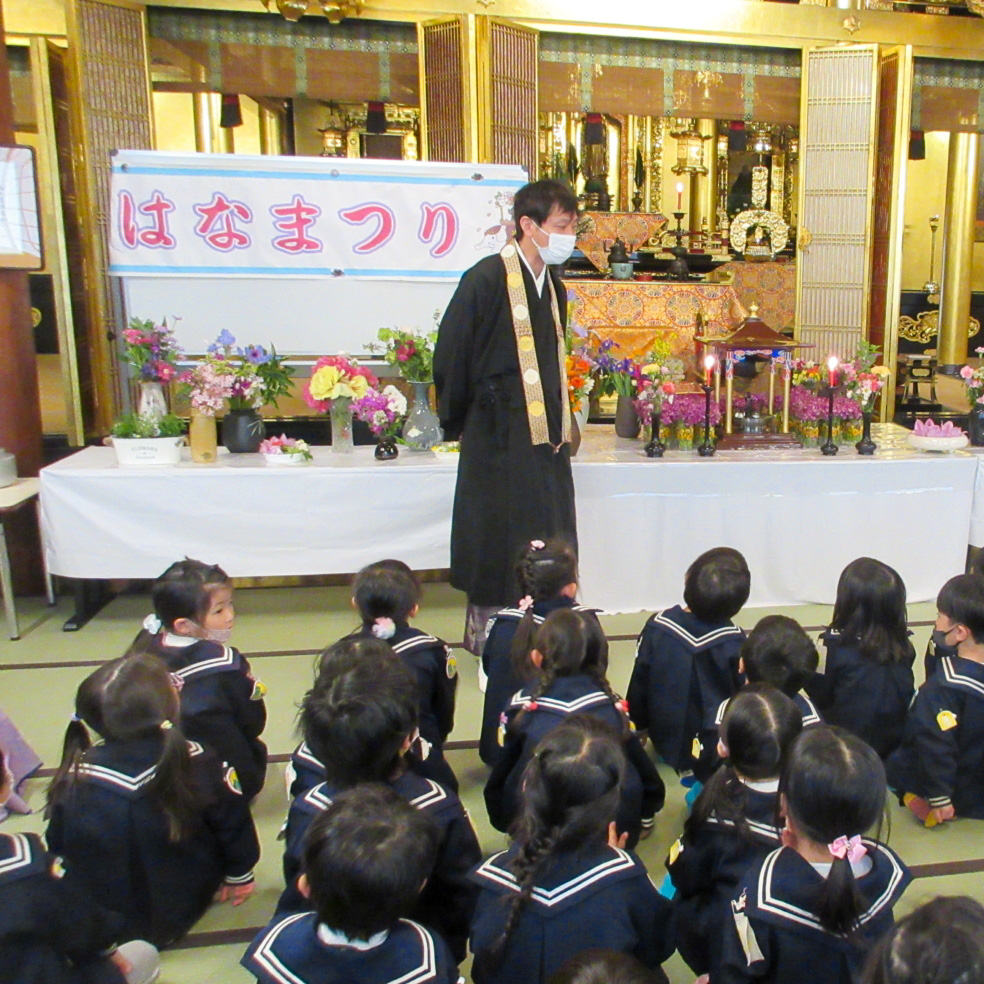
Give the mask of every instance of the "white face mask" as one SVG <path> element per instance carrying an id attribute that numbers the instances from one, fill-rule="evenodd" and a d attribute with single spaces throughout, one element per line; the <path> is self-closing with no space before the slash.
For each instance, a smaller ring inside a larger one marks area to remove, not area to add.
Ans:
<path id="1" fill-rule="evenodd" d="M 576 236 L 572 234 L 566 235 L 552 232 L 548 233 L 535 223 L 534 224 L 538 231 L 548 236 L 548 243 L 546 247 L 535 244 L 542 260 L 549 265 L 556 265 L 566 262 L 571 256 L 576 244 Z"/>
<path id="2" fill-rule="evenodd" d="M 199 626 L 204 634 L 202 638 L 206 640 L 224 644 L 231 638 L 232 629 L 207 629 Z"/>

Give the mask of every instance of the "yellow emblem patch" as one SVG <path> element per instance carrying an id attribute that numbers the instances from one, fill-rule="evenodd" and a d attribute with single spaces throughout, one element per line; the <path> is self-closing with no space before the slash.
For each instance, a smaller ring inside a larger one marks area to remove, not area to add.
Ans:
<path id="1" fill-rule="evenodd" d="M 948 710 L 941 710 L 936 717 L 937 723 L 942 731 L 947 731 L 956 727 L 958 723 L 957 716 L 952 712 Z"/>
<path id="2" fill-rule="evenodd" d="M 691 754 L 693 759 L 699 759 L 703 750 L 703 746 L 698 737 L 695 737 L 692 744 Z"/>
<path id="3" fill-rule="evenodd" d="M 236 771 L 234 767 L 230 766 L 225 770 L 224 781 L 228 788 L 233 792 L 240 795 L 242 794 L 242 788 Z"/>
<path id="4" fill-rule="evenodd" d="M 266 686 L 259 680 L 254 680 L 254 684 L 250 699 L 253 700 L 261 700 L 266 696 L 267 690 Z"/>
<path id="5" fill-rule="evenodd" d="M 446 674 L 449 679 L 454 679 L 457 674 L 457 661 L 454 655 L 449 652 L 446 659 Z"/>
<path id="6" fill-rule="evenodd" d="M 669 850 L 669 864 L 674 864 L 684 849 L 684 846 L 681 839 L 677 839 Z"/>

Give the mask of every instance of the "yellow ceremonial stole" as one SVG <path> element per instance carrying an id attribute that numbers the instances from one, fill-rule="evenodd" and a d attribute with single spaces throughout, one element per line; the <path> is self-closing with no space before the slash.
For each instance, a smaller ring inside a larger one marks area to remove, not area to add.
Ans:
<path id="1" fill-rule="evenodd" d="M 500 253 L 506 272 L 506 279 L 532 443 L 550 445 L 557 453 L 562 445 L 571 440 L 571 421 L 569 400 L 567 399 L 566 348 L 554 283 L 548 269 L 545 275 L 550 293 L 551 307 L 557 338 L 562 404 L 562 441 L 556 446 L 550 442 L 543 390 L 528 307 L 528 303 L 517 245 L 511 241 Z"/>

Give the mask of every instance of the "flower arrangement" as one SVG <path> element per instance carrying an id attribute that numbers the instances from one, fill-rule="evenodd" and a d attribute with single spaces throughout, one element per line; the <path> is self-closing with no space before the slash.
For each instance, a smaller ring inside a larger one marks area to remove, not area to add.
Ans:
<path id="1" fill-rule="evenodd" d="M 960 376 L 964 382 L 971 403 L 984 404 L 984 360 L 976 369 L 968 365 L 964 365 L 960 370 Z M 979 347 L 974 350 L 979 357 L 984 352 L 984 347 Z"/>
<path id="2" fill-rule="evenodd" d="M 596 380 L 591 376 L 592 364 L 583 351 L 572 351 L 566 357 L 566 370 L 569 400 L 572 412 L 580 411 L 584 402 L 592 391 Z"/>
<path id="3" fill-rule="evenodd" d="M 181 418 L 170 414 L 158 417 L 154 415 L 131 413 L 123 414 L 111 427 L 111 434 L 114 438 L 125 439 L 141 439 L 171 437 L 177 437 L 183 434 L 185 427 L 184 422 Z"/>
<path id="4" fill-rule="evenodd" d="M 379 438 L 395 438 L 405 418 L 407 411 L 407 401 L 403 394 L 393 385 L 388 385 L 380 391 L 371 388 L 366 391 L 364 395 L 354 400 L 352 406 L 354 416 L 367 423 L 373 434 Z"/>
<path id="5" fill-rule="evenodd" d="M 629 358 L 617 359 L 611 354 L 613 350 L 620 347 L 612 338 L 601 341 L 596 351 L 588 357 L 597 380 L 598 390 L 602 395 L 609 396 L 615 394 L 626 397 L 634 397 L 639 386 L 641 375 L 639 365 Z"/>
<path id="6" fill-rule="evenodd" d="M 304 440 L 289 438 L 283 434 L 278 437 L 271 437 L 261 442 L 259 446 L 259 452 L 265 455 L 280 455 L 299 458 L 304 461 L 313 460 L 313 455 L 308 444 Z"/>
<path id="7" fill-rule="evenodd" d="M 321 357 L 316 362 L 310 378 L 302 389 L 302 395 L 309 407 L 319 412 L 327 412 L 335 400 L 353 401 L 365 396 L 369 390 L 378 388 L 378 381 L 374 374 L 354 359 L 343 355 Z"/>
<path id="8" fill-rule="evenodd" d="M 232 395 L 232 378 L 228 373 L 221 371 L 214 361 L 206 360 L 199 363 L 192 369 L 182 374 L 179 379 L 185 386 L 192 410 L 203 416 L 214 416 L 222 410 L 226 400 Z"/>
<path id="9" fill-rule="evenodd" d="M 134 369 L 142 381 L 168 383 L 178 375 L 176 363 L 182 354 L 182 350 L 175 340 L 172 328 L 164 318 L 159 325 L 149 320 L 131 319 L 128 326 L 123 332 L 125 358 L 129 366 Z"/>
<path id="10" fill-rule="evenodd" d="M 255 409 L 266 404 L 277 405 L 278 399 L 291 390 L 291 371 L 284 365 L 285 357 L 278 356 L 275 349 L 268 352 L 262 345 L 237 346 L 235 337 L 227 330 L 223 330 L 207 350 L 206 363 L 211 363 L 218 374 L 229 377 L 230 381 L 227 397 L 230 409 L 235 410 Z"/>
<path id="11" fill-rule="evenodd" d="M 434 348 L 438 333 L 436 329 L 426 333 L 416 330 L 383 327 L 378 332 L 378 341 L 367 345 L 369 351 L 382 352 L 385 360 L 388 364 L 397 368 L 402 378 L 416 382 L 430 382 L 433 378 L 433 366 Z"/>

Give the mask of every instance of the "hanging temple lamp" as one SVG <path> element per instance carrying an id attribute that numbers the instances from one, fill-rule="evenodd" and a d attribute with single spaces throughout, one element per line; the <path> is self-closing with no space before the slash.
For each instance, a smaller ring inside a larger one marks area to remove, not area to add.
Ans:
<path id="1" fill-rule="evenodd" d="M 277 10 L 287 21 L 296 22 L 306 13 L 322 13 L 330 23 L 337 24 L 346 18 L 361 15 L 364 5 L 363 0 L 263 0 L 264 5 L 268 11 Z"/>

